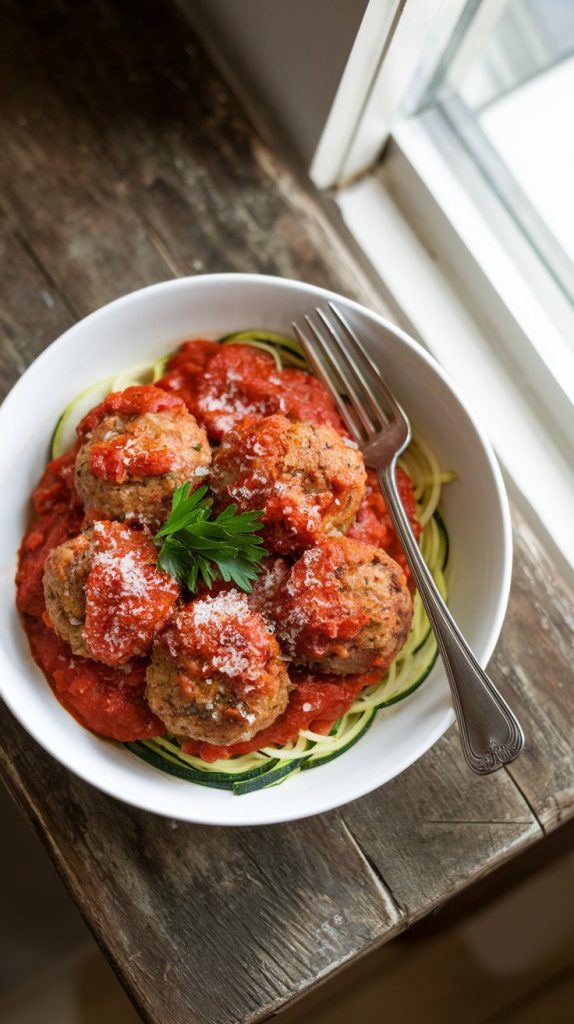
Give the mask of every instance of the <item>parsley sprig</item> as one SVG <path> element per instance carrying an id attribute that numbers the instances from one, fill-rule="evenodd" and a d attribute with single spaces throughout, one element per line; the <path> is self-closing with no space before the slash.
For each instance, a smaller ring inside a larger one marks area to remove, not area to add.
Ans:
<path id="1" fill-rule="evenodd" d="M 261 511 L 237 513 L 237 506 L 233 503 L 212 519 L 212 499 L 206 497 L 208 488 L 204 486 L 190 494 L 191 483 L 186 483 L 174 492 L 170 517 L 154 538 L 154 543 L 161 548 L 158 558 L 158 565 L 195 594 L 200 576 L 210 589 L 216 578 L 233 583 L 248 594 L 252 589 L 251 581 L 256 579 L 260 570 L 260 563 L 267 554 L 261 537 L 255 534 L 262 528 Z"/>

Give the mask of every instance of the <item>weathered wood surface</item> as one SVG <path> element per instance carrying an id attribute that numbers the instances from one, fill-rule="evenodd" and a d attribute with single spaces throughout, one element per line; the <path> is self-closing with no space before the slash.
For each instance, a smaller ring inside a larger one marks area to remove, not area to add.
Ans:
<path id="1" fill-rule="evenodd" d="M 495 656 L 496 676 L 503 686 L 513 680 L 515 709 L 530 740 L 522 756 L 508 769 L 546 832 L 574 816 L 574 604 L 571 591 L 565 587 L 543 549 L 516 511 L 514 517 L 515 560 L 511 601 L 503 635 Z"/>
<path id="2" fill-rule="evenodd" d="M 532 536 L 516 516 L 517 553 L 509 614 L 492 668 L 503 691 L 512 677 L 530 743 L 512 771 L 478 780 L 465 769 L 454 731 L 392 784 L 353 805 L 318 819 L 279 827 L 225 831 L 171 823 L 128 808 L 94 791 L 53 762 L 2 708 L 0 758 L 5 779 L 40 834 L 93 929 L 143 1015 L 157 1024 L 195 1021 L 228 1024 L 265 1018 L 346 962 L 392 936 L 467 885 L 542 837 L 544 830 L 573 815 L 573 765 L 569 740 L 573 709 L 568 599 Z M 0 58 L 0 251 L 3 257 L 0 356 L 3 392 L 37 353 L 78 316 L 133 288 L 177 274 L 229 270 L 272 272 L 330 286 L 382 308 L 382 301 L 345 251 L 320 209 L 257 139 L 187 29 L 166 2 L 61 2 L 20 4 L 4 0 Z"/>
<path id="3" fill-rule="evenodd" d="M 4 16 L 0 41 L 3 123 L 0 184 L 3 206 L 18 231 L 25 230 L 36 258 L 79 316 L 124 292 L 173 275 L 242 270 L 300 278 L 350 291 L 369 302 L 380 302 L 353 265 L 336 235 L 304 193 L 293 188 L 289 177 L 260 143 L 198 48 L 190 32 L 174 16 L 168 3 L 30 3 L 24 12 L 16 0 L 3 0 Z"/>

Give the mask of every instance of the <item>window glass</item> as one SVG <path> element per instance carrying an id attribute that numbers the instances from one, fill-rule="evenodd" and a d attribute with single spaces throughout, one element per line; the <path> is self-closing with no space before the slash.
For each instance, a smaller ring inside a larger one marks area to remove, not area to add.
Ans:
<path id="1" fill-rule="evenodd" d="M 434 75 L 417 106 L 419 110 L 439 106 L 567 296 L 574 302 L 574 0 L 470 0 Z"/>

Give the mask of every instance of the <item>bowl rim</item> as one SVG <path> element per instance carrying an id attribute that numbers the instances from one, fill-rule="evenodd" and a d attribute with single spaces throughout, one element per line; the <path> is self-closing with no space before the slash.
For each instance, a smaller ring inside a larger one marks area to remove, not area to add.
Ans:
<path id="1" fill-rule="evenodd" d="M 335 291 L 295 279 L 252 273 L 231 272 L 190 276 L 160 281 L 128 293 L 107 303 L 80 319 L 55 339 L 34 359 L 8 393 L 0 406 L 0 431 L 18 405 L 21 390 L 32 375 L 41 373 L 44 362 L 54 358 L 54 348 L 59 348 L 73 335 L 120 308 L 125 309 L 156 293 L 174 293 L 204 286 L 232 285 L 236 284 L 263 289 L 270 287 L 307 294 L 312 302 L 334 300 L 349 310 L 369 319 L 397 338 L 430 368 L 443 382 L 458 402 L 475 432 L 490 470 L 501 530 L 501 581 L 495 605 L 491 605 L 490 624 L 479 661 L 483 667 L 488 663 L 498 640 L 506 612 L 510 591 L 513 553 L 510 509 L 501 471 L 491 444 L 483 428 L 457 386 L 436 360 L 409 334 L 374 310 Z M 321 801 L 321 806 L 292 813 L 281 813 L 279 801 L 273 805 L 277 812 L 268 813 L 263 822 L 260 815 L 250 816 L 247 804 L 245 818 L 238 822 L 225 821 L 225 814 L 200 812 L 200 816 L 164 810 L 134 795 L 118 794 L 107 780 L 95 780 L 89 769 L 89 763 L 76 766 L 60 747 L 56 747 L 35 722 L 30 723 L 20 716 L 18 702 L 5 690 L 4 673 L 0 672 L 0 695 L 14 716 L 26 731 L 58 762 L 84 781 L 121 802 L 148 812 L 192 823 L 232 827 L 258 826 L 302 819 L 340 807 L 385 785 L 413 764 L 437 742 L 455 720 L 452 704 L 435 728 L 398 767 L 397 771 L 383 782 L 376 782 L 365 787 L 358 785 L 341 800 L 337 793 Z M 0 647 L 0 660 L 5 658 L 4 650 Z"/>

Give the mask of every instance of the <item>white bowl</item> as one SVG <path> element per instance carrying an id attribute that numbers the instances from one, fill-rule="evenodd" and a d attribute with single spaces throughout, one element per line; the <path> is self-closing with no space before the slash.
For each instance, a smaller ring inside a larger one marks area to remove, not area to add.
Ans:
<path id="1" fill-rule="evenodd" d="M 0 489 L 3 496 L 0 511 L 0 693 L 21 724 L 50 754 L 79 776 L 105 792 L 138 807 L 177 819 L 219 825 L 256 825 L 291 820 L 323 812 L 368 793 L 404 771 L 437 741 L 454 719 L 446 678 L 440 660 L 418 692 L 379 715 L 368 733 L 342 757 L 273 788 L 238 797 L 228 792 L 200 787 L 156 771 L 121 747 L 99 739 L 83 728 L 58 704 L 40 670 L 33 663 L 14 603 L 16 555 L 29 513 L 29 496 L 47 461 L 49 440 L 58 416 L 71 399 L 90 383 L 172 350 L 185 337 L 199 336 L 215 337 L 254 326 L 289 333 L 292 319 L 299 320 L 318 304 L 336 298 L 380 361 L 386 380 L 445 468 L 456 469 L 460 479 L 445 489 L 442 508 L 452 542 L 448 572 L 449 606 L 482 665 L 487 664 L 501 629 L 509 591 L 511 564 L 511 538 L 509 512 L 501 476 L 488 441 L 456 389 L 436 363 L 407 335 L 368 309 L 323 289 L 294 281 L 256 275 L 224 274 L 174 280 L 137 291 L 100 309 L 68 330 L 37 359 L 9 394 L 0 411 Z"/>

